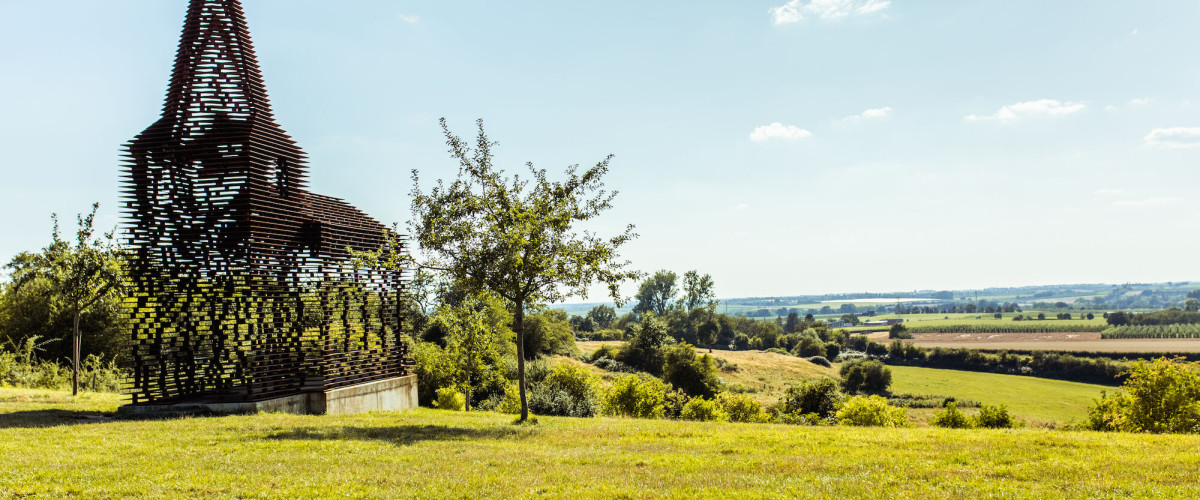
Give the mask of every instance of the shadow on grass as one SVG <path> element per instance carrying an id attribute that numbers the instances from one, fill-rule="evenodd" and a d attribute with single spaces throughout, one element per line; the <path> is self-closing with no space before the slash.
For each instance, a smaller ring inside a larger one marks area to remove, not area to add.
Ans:
<path id="1" fill-rule="evenodd" d="M 114 414 L 109 413 L 72 411 L 66 410 L 48 409 L 50 410 L 35 410 L 6 413 L 0 413 L 0 429 L 15 428 L 41 428 L 68 425 L 78 425 L 104 423 L 113 421 Z"/>
<path id="2" fill-rule="evenodd" d="M 530 435 L 535 431 L 514 426 L 501 426 L 475 429 L 432 425 L 409 425 L 394 427 L 306 427 L 283 430 L 267 435 L 265 439 L 276 440 L 312 440 L 316 441 L 339 440 L 381 441 L 399 446 L 408 446 L 424 441 L 444 441 L 490 439 L 521 439 Z"/>

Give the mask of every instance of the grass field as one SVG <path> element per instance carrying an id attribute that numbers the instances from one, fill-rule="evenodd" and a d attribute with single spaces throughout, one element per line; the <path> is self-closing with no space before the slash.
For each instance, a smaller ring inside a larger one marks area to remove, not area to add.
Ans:
<path id="1" fill-rule="evenodd" d="M 1027 420 L 1032 424 L 1067 423 L 1086 420 L 1087 410 L 1103 391 L 1115 392 L 1113 387 L 1021 376 L 901 366 L 892 366 L 893 380 L 892 393 L 900 393 L 948 396 L 992 405 L 1005 404 L 1013 414 Z"/>
<path id="2" fill-rule="evenodd" d="M 114 410 L 117 398 L 93 397 L 77 403 L 64 393 L 16 391 L 0 389 L 0 497 L 313 498 L 748 498 L 812 497 L 821 498 L 1047 498 L 1183 498 L 1200 496 L 1200 437 L 1127 435 L 1038 430 L 984 431 L 818 427 L 614 419 L 541 418 L 536 426 L 513 426 L 509 415 L 428 410 L 346 416 L 300 416 L 276 414 L 149 421 L 115 421 L 77 425 L 67 416 Z M 40 427 L 46 412 L 53 412 L 60 426 Z"/>

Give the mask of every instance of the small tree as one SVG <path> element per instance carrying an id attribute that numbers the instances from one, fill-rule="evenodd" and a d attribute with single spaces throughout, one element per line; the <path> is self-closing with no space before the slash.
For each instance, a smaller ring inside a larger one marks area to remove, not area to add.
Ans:
<path id="1" fill-rule="evenodd" d="M 717 342 L 720 332 L 720 324 L 714 319 L 709 319 L 700 325 L 697 330 L 698 341 L 706 346 L 711 354 L 712 351 L 712 345 Z"/>
<path id="2" fill-rule="evenodd" d="M 430 259 L 429 266 L 443 270 L 455 281 L 475 290 L 486 290 L 504 299 L 512 309 L 518 354 L 518 381 L 521 403 L 521 421 L 528 421 L 527 383 L 525 378 L 524 321 L 526 309 L 532 305 L 557 302 L 572 296 L 587 297 L 588 288 L 597 281 L 606 284 L 614 301 L 621 302 L 618 287 L 623 281 L 640 277 L 641 273 L 626 269 L 630 263 L 619 261 L 618 249 L 636 236 L 631 225 L 620 235 L 605 239 L 586 231 L 578 234 L 578 225 L 594 218 L 611 208 L 616 193 L 603 190 L 602 176 L 607 172 L 611 155 L 580 174 L 575 165 L 567 169 L 564 182 L 549 181 L 545 171 L 529 167 L 532 178 L 509 177 L 493 165 L 492 143 L 485 134 L 482 120 L 477 121 L 478 133 L 474 146 L 451 133 L 444 118 L 440 124 L 452 157 L 459 162 L 459 178 L 449 185 L 440 181 L 428 192 L 421 191 L 418 173 L 413 171 L 412 205 L 414 218 L 411 224 L 412 233 Z"/>
<path id="3" fill-rule="evenodd" d="M 54 226 L 51 244 L 24 264 L 28 266 L 16 271 L 14 286 L 19 288 L 41 277 L 49 284 L 49 293 L 52 298 L 52 307 L 70 315 L 73 321 L 71 358 L 72 366 L 72 394 L 78 395 L 81 343 L 80 320 L 83 314 L 102 300 L 121 296 L 124 288 L 124 278 L 120 248 L 116 244 L 112 231 L 95 238 L 94 220 L 99 204 L 94 202 L 90 214 L 77 216 L 77 228 L 74 243 L 61 238 L 57 215 L 52 215 Z"/>

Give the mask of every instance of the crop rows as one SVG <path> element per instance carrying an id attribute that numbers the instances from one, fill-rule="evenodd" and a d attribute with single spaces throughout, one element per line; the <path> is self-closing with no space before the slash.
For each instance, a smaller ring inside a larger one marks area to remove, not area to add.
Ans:
<path id="1" fill-rule="evenodd" d="M 1047 323 L 1025 324 L 1014 322 L 1005 324 L 973 324 L 943 325 L 909 326 L 908 331 L 915 334 L 920 333 L 962 333 L 966 334 L 985 333 L 1066 333 L 1089 332 L 1102 332 L 1108 325 L 1098 324 L 1093 325 L 1074 323 L 1063 324 Z"/>
<path id="2" fill-rule="evenodd" d="M 1172 325 L 1157 325 L 1125 326 L 1113 327 L 1102 331 L 1102 339 L 1183 339 L 1200 338 L 1200 324 L 1176 324 Z"/>

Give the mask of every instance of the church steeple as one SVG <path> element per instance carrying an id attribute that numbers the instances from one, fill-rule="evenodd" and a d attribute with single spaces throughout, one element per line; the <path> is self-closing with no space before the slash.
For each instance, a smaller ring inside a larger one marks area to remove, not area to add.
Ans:
<path id="1" fill-rule="evenodd" d="M 247 120 L 253 118 L 270 120 L 272 112 L 240 2 L 236 0 L 191 0 L 181 39 L 163 112 L 163 118 L 174 119 L 176 127 L 192 129 L 215 119 Z"/>

